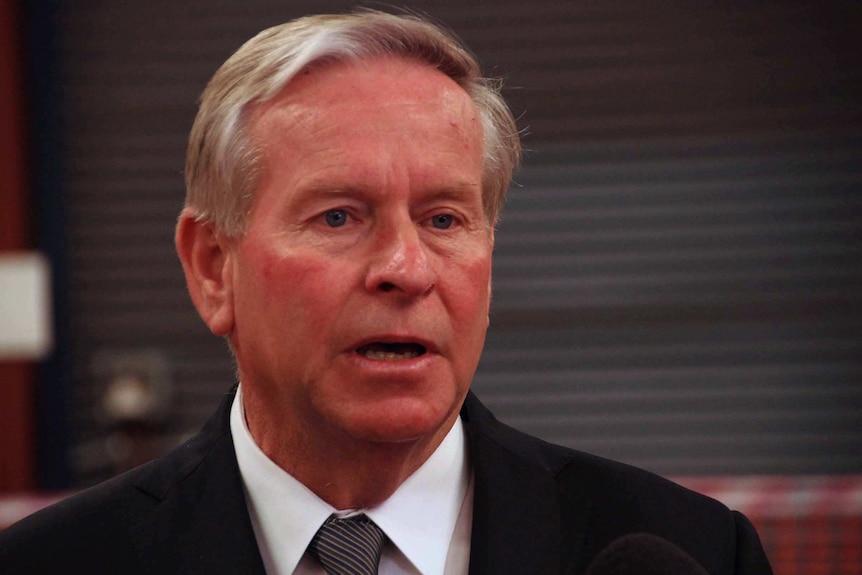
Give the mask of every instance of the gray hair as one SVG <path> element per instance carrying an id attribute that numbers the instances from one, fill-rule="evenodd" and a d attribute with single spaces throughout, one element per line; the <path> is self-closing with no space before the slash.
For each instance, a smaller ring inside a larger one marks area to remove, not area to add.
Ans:
<path id="1" fill-rule="evenodd" d="M 482 181 L 483 209 L 489 227 L 496 223 L 507 190 L 520 158 L 520 142 L 514 118 L 499 92 L 500 82 L 482 77 L 478 62 L 455 37 L 432 23 L 412 15 L 396 15 L 375 11 L 363 11 L 351 14 L 308 16 L 264 30 L 240 47 L 215 73 L 201 96 L 200 107 L 190 134 L 185 167 L 186 189 L 186 207 L 201 221 L 211 222 L 220 233 L 237 238 L 243 234 L 259 174 L 260 150 L 249 135 L 248 111 L 252 105 L 272 99 L 301 71 L 311 65 L 328 62 L 353 61 L 376 56 L 395 56 L 418 60 L 444 73 L 466 91 L 479 112 L 483 130 L 483 166 Z"/>

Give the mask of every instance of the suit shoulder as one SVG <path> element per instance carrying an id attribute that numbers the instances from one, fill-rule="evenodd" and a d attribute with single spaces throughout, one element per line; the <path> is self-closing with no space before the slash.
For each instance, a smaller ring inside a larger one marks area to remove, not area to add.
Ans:
<path id="1" fill-rule="evenodd" d="M 139 469 L 80 492 L 23 519 L 0 533 L 0 572 L 39 573 L 56 568 L 53 562 L 61 560 L 67 563 L 62 569 L 76 569 L 96 557 L 103 556 L 108 548 L 108 554 L 119 553 L 130 555 L 128 532 L 135 520 L 156 503 L 152 498 L 134 487 L 136 478 L 145 470 Z"/>
<path id="2" fill-rule="evenodd" d="M 726 573 L 770 575 L 771 571 L 758 536 L 746 517 L 714 499 L 696 492 L 658 475 L 632 466 L 583 453 L 573 452 L 572 459 L 557 477 L 562 512 L 568 517 L 564 522 L 578 523 L 582 519 L 577 515 L 585 510 L 590 525 L 586 545 L 590 554 L 594 555 L 620 537 L 633 533 L 649 533 L 670 541 L 691 555 L 710 573 Z"/>
<path id="3" fill-rule="evenodd" d="M 513 428 L 499 421 L 474 397 L 468 397 L 466 414 L 474 430 L 528 465 L 539 466 L 552 475 L 562 494 L 570 490 L 589 494 L 592 500 L 605 501 L 616 501 L 618 505 L 636 509 L 643 508 L 647 513 L 654 503 L 660 502 L 664 505 L 678 503 L 682 508 L 691 505 L 708 513 L 729 514 L 729 510 L 719 502 L 683 487 L 654 473 L 632 466 L 548 442 Z"/>
<path id="4" fill-rule="evenodd" d="M 768 574 L 770 570 L 756 533 L 744 516 L 730 510 L 721 502 L 693 491 L 651 472 L 636 467 L 547 442 L 516 430 L 500 422 L 474 397 L 469 397 L 462 414 L 468 423 L 473 443 L 486 466 L 493 460 L 494 477 L 514 471 L 523 477 L 546 478 L 539 481 L 548 488 L 554 489 L 554 507 L 558 512 L 562 539 L 583 550 L 580 557 L 592 558 L 616 539 L 634 533 L 648 533 L 666 539 L 686 551 L 711 573 Z"/>
<path id="5" fill-rule="evenodd" d="M 557 479 L 562 491 L 573 488 L 588 494 L 593 501 L 626 509 L 630 512 L 648 515 L 665 514 L 662 510 L 684 516 L 700 513 L 713 518 L 720 516 L 730 520 L 730 511 L 725 505 L 714 499 L 691 490 L 657 474 L 634 466 L 570 449 L 570 458 L 565 468 L 560 471 Z"/>
<path id="6" fill-rule="evenodd" d="M 212 450 L 228 435 L 224 434 L 200 434 L 162 457 L 71 496 L 23 519 L 0 533 L 0 573 L 10 566 L 16 566 L 15 573 L 46 572 L 54 567 L 54 562 L 69 561 L 82 569 L 92 561 L 99 561 L 98 570 L 110 564 L 110 556 L 131 557 L 135 554 L 131 534 L 150 516 L 152 511 L 162 502 L 198 468 Z"/>

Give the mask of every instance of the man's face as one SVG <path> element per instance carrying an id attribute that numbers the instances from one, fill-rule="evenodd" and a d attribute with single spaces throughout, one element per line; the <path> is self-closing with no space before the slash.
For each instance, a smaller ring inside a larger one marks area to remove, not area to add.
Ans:
<path id="1" fill-rule="evenodd" d="M 378 442 L 399 442 L 443 435 L 455 419 L 479 361 L 488 322 L 493 235 L 484 218 L 481 189 L 482 133 L 478 115 L 467 94 L 446 76 L 420 63 L 399 59 L 378 59 L 358 64 L 331 64 L 302 73 L 279 97 L 258 107 L 251 116 L 252 136 L 263 148 L 263 169 L 245 236 L 232 247 L 233 321 L 231 336 L 251 414 L 264 426 L 278 426 L 288 437 L 350 437 Z"/>

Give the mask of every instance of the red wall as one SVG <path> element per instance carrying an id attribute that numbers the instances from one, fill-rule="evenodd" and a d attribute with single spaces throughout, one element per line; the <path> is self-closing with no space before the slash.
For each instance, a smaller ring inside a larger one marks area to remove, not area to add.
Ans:
<path id="1" fill-rule="evenodd" d="M 22 62 L 22 25 L 18 2 L 11 0 L 0 0 L 0 253 L 29 249 L 32 245 L 31 226 L 29 213 L 26 165 L 26 150 L 23 67 Z M 32 489 L 35 485 L 35 461 L 33 435 L 35 366 L 27 361 L 0 361 L 0 459 L 0 492 L 5 492 Z"/>

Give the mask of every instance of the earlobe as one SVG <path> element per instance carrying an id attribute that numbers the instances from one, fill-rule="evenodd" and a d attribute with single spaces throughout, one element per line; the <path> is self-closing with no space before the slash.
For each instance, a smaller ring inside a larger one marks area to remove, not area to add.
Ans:
<path id="1" fill-rule="evenodd" d="M 176 246 L 182 265 L 191 298 L 200 316 L 214 334 L 221 336 L 229 335 L 233 328 L 234 320 L 232 274 L 232 257 L 229 240 L 216 233 L 212 224 L 196 221 L 194 213 L 187 209 L 181 213 L 177 226 L 175 237 Z"/>

